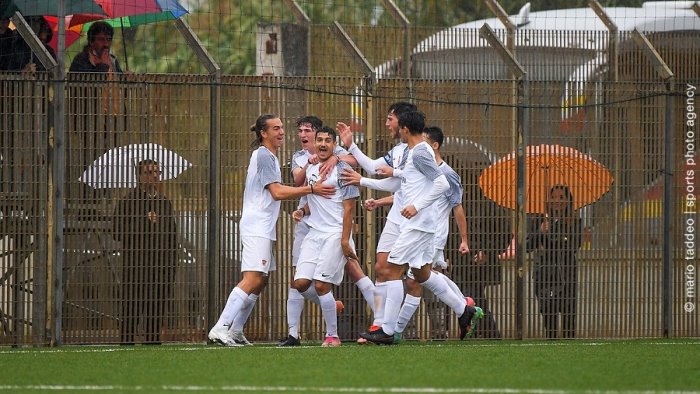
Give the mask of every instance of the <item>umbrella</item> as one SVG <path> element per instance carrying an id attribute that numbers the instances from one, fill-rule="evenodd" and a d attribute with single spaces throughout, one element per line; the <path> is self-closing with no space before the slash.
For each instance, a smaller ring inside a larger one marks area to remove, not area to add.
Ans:
<path id="1" fill-rule="evenodd" d="M 583 153 L 573 148 L 559 145 L 526 146 L 525 157 L 525 212 L 545 214 L 545 202 L 551 187 L 555 185 L 564 185 L 568 186 L 574 197 L 573 207 L 577 209 L 595 202 L 610 189 L 613 179 L 609 171 L 600 163 Z M 516 154 L 513 152 L 486 169 L 479 178 L 479 185 L 482 189 L 486 197 L 507 208 L 515 209 L 516 201 Z"/>
<path id="2" fill-rule="evenodd" d="M 18 10 L 24 16 L 39 16 L 50 15 L 54 16 L 58 15 L 58 7 L 59 1 L 55 0 L 0 0 L 0 16 L 5 17 L 10 17 Z M 106 16 L 105 12 L 96 0 L 64 0 L 64 15 L 77 14 L 92 14 Z"/>
<path id="3" fill-rule="evenodd" d="M 79 180 L 94 188 L 133 188 L 137 186 L 136 167 L 142 160 L 154 160 L 159 163 L 161 172 L 161 180 L 174 179 L 193 165 L 176 153 L 158 144 L 152 143 L 145 144 L 135 144 L 114 148 L 104 154 L 94 161 L 88 169 L 84 171 Z"/>
<path id="4" fill-rule="evenodd" d="M 190 12 L 176 0 L 94 0 L 102 7 L 107 15 L 106 19 L 101 20 L 116 28 L 121 28 L 123 37 L 124 33 L 123 29 L 151 23 L 155 23 L 170 20 L 177 19 Z M 71 27 L 70 29 L 79 33 L 83 30 L 87 30 L 92 22 L 89 22 L 82 25 Z M 124 62 L 128 70 L 128 56 L 126 53 L 126 45 L 123 45 L 125 55 Z M 82 15 L 81 18 L 94 21 L 96 18 L 89 19 L 90 15 Z M 70 45 L 67 40 L 66 47 Z M 74 14 L 73 18 L 78 17 Z"/>
<path id="5" fill-rule="evenodd" d="M 189 11 L 175 0 L 93 0 L 101 5 L 108 17 L 105 21 L 115 27 L 129 27 L 169 20 L 178 19 Z"/>

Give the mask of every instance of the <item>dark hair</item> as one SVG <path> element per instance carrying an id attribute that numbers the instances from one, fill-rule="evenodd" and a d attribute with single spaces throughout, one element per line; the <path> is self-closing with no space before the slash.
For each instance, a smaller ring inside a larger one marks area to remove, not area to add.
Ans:
<path id="1" fill-rule="evenodd" d="M 311 125 L 311 127 L 314 131 L 318 131 L 323 125 L 323 121 L 319 118 L 316 116 L 312 115 L 308 115 L 299 118 L 296 123 L 297 127 L 300 127 L 302 124 L 307 123 Z"/>
<path id="2" fill-rule="evenodd" d="M 399 101 L 392 104 L 390 106 L 387 113 L 390 114 L 393 112 L 397 117 L 401 114 L 406 112 L 417 111 L 417 107 L 413 104 L 408 102 Z"/>
<path id="3" fill-rule="evenodd" d="M 425 127 L 425 116 L 422 112 L 416 111 L 408 111 L 410 112 L 405 112 L 398 115 L 398 124 L 400 128 L 407 127 L 411 135 L 416 135 L 421 133 Z"/>
<path id="4" fill-rule="evenodd" d="M 316 134 L 321 133 L 327 133 L 334 141 L 337 139 L 337 135 L 336 131 L 332 128 L 327 126 L 323 126 L 316 130 Z"/>
<path id="5" fill-rule="evenodd" d="M 549 200 L 549 196 L 551 196 L 552 192 L 556 190 L 561 190 L 566 198 L 567 200 L 566 208 L 561 216 L 565 218 L 569 218 L 573 217 L 573 195 L 568 186 L 563 184 L 556 184 L 550 188 L 549 192 L 547 197 L 548 199 L 545 203 L 545 208 L 546 212 L 552 216 L 550 201 Z"/>
<path id="6" fill-rule="evenodd" d="M 112 26 L 107 23 L 103 21 L 96 21 L 91 24 L 87 34 L 89 44 L 95 41 L 97 35 L 103 33 L 107 35 L 112 38 L 114 34 L 114 30 Z"/>
<path id="7" fill-rule="evenodd" d="M 256 135 L 256 139 L 251 143 L 251 147 L 256 147 L 261 145 L 262 141 L 262 137 L 261 132 L 267 129 L 267 121 L 271 119 L 275 119 L 279 117 L 273 114 L 272 114 L 263 114 L 257 118 L 255 123 L 250 127 L 250 131 L 254 131 Z"/>
<path id="8" fill-rule="evenodd" d="M 144 169 L 146 165 L 159 165 L 159 164 L 156 160 L 150 159 L 145 159 L 143 160 L 138 162 L 135 168 L 137 180 L 139 178 Z"/>
<path id="9" fill-rule="evenodd" d="M 441 128 L 436 126 L 427 126 L 423 129 L 423 133 L 426 134 L 429 139 L 433 142 L 437 143 L 440 148 L 444 141 L 444 136 L 443 132 Z"/>
<path id="10" fill-rule="evenodd" d="M 47 37 L 46 42 L 50 42 L 53 36 L 53 32 L 51 27 L 49 23 L 41 16 L 28 16 L 27 19 L 27 23 L 31 26 L 33 30 L 36 28 L 35 32 L 37 36 L 40 36 L 42 32 L 47 32 Z"/>

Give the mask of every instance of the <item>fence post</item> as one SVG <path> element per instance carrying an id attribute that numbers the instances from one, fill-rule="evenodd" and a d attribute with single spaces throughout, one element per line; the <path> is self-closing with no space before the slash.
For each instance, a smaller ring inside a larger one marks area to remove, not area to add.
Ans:
<path id="1" fill-rule="evenodd" d="M 675 194 L 673 190 L 673 181 L 674 169 L 673 158 L 674 148 L 672 132 L 673 94 L 675 78 L 674 74 L 667 65 L 644 34 L 635 28 L 632 33 L 633 40 L 640 46 L 646 57 L 650 60 L 658 75 L 665 81 L 667 93 L 665 97 L 664 136 L 664 190 L 663 213 L 663 263 L 662 292 L 663 318 L 662 325 L 664 338 L 672 335 L 672 304 L 673 286 L 672 279 L 673 253 L 671 236 L 672 228 L 672 206 L 675 199 Z"/>
<path id="2" fill-rule="evenodd" d="M 411 23 L 410 22 L 393 0 L 383 0 L 384 6 L 391 14 L 396 21 L 402 26 L 404 35 L 403 46 L 403 77 L 407 79 L 411 77 L 411 67 L 412 63 L 411 59 L 410 32 Z"/>
<path id="3" fill-rule="evenodd" d="M 528 85 L 525 71 L 514 56 L 499 39 L 488 24 L 484 24 L 480 29 L 480 34 L 499 55 L 511 72 L 515 80 L 517 93 L 517 117 L 515 133 L 515 138 L 517 142 L 516 153 L 516 181 L 517 185 L 516 208 L 516 261 L 518 277 L 516 287 L 516 338 L 523 339 L 524 299 L 525 299 L 523 279 L 526 274 L 524 269 L 525 255 L 526 220 L 525 205 L 525 153 L 528 137 L 529 111 L 527 107 Z"/>
<path id="4" fill-rule="evenodd" d="M 208 256 L 207 285 L 207 302 L 206 331 L 215 323 L 220 311 L 217 300 L 219 292 L 220 242 L 220 221 L 221 214 L 220 199 L 221 181 L 219 168 L 221 160 L 219 156 L 221 131 L 219 118 L 220 114 L 221 83 L 221 71 L 220 67 L 204 47 L 196 35 L 185 21 L 181 19 L 176 19 L 176 26 L 185 39 L 188 45 L 195 53 L 200 61 L 209 72 L 211 78 L 210 103 L 209 158 L 209 184 L 207 208 L 207 234 Z"/>

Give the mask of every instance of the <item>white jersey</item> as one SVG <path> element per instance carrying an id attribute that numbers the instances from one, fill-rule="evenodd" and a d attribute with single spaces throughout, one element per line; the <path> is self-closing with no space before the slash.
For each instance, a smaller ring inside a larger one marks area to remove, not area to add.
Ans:
<path id="1" fill-rule="evenodd" d="M 417 144 L 409 150 L 404 168 L 402 172 L 400 189 L 403 194 L 403 204 L 398 208 L 401 209 L 410 205 L 414 205 L 425 197 L 425 193 L 432 189 L 434 180 L 441 176 L 442 172 L 438 168 L 435 159 L 433 148 L 424 141 Z M 434 203 L 418 211 L 416 215 L 409 220 L 405 220 L 401 225 L 402 231 L 405 229 L 413 229 L 425 232 L 432 233 L 436 232 L 437 216 Z"/>
<path id="2" fill-rule="evenodd" d="M 336 187 L 335 193 L 329 198 L 313 194 L 307 195 L 310 214 L 307 219 L 307 223 L 311 228 L 324 233 L 329 233 L 342 232 L 343 226 L 343 213 L 344 215 L 343 201 L 345 200 L 359 197 L 359 191 L 358 186 L 346 185 L 339 180 L 338 174 L 346 168 L 351 168 L 350 165 L 344 162 L 339 162 L 327 175 L 322 184 L 333 185 Z M 319 180 L 319 171 L 321 163 L 307 167 L 306 174 L 307 182 L 312 185 L 316 184 Z"/>
<path id="3" fill-rule="evenodd" d="M 384 157 L 384 159 L 388 165 L 395 169 L 403 169 L 406 163 L 409 149 L 407 144 L 402 142 L 393 147 Z M 401 189 L 393 194 L 394 198 L 393 204 L 387 216 L 387 220 L 401 225 L 405 219 L 400 212 L 404 205 L 403 203 L 404 199 Z"/>
<path id="4" fill-rule="evenodd" d="M 437 225 L 435 233 L 434 244 L 436 248 L 444 249 L 445 244 L 449 233 L 450 213 L 454 207 L 462 204 L 463 189 L 461 183 L 461 178 L 444 160 L 438 167 L 446 177 L 449 184 L 449 189 L 444 193 L 440 197 L 434 204 L 437 212 Z"/>
<path id="5" fill-rule="evenodd" d="M 307 150 L 303 149 L 295 152 L 293 155 L 291 162 L 291 169 L 292 177 L 296 169 L 300 169 L 307 165 L 309 159 L 311 155 Z M 340 146 L 336 146 L 334 153 L 336 155 L 346 155 L 348 154 L 347 150 Z M 303 208 L 307 201 L 307 195 L 300 198 L 298 208 Z M 305 218 L 302 218 L 302 221 L 305 221 Z"/>
<path id="6" fill-rule="evenodd" d="M 244 192 L 242 214 L 239 225 L 240 235 L 245 236 L 257 236 L 276 241 L 276 223 L 279 216 L 281 202 L 274 199 L 266 186 L 273 183 L 281 183 L 281 174 L 279 162 L 276 156 L 262 145 L 251 154 L 250 163 L 248 167 Z"/>

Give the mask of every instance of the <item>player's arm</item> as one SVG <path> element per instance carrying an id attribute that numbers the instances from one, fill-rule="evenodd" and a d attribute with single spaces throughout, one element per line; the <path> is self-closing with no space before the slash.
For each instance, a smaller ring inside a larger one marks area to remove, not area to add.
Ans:
<path id="1" fill-rule="evenodd" d="M 301 186 L 305 183 L 306 179 L 306 169 L 308 166 L 308 162 L 306 165 L 302 167 L 298 167 L 292 170 L 293 182 L 295 187 Z"/>
<path id="2" fill-rule="evenodd" d="M 362 186 L 377 190 L 392 192 L 399 190 L 401 183 L 401 179 L 392 177 L 391 178 L 377 179 L 363 177 L 355 171 L 349 168 L 345 168 L 340 174 L 340 178 L 345 184 L 358 186 Z"/>
<path id="3" fill-rule="evenodd" d="M 298 198 L 306 195 L 313 194 L 319 195 L 327 198 L 331 196 L 335 193 L 335 187 L 331 185 L 322 184 L 299 186 L 301 187 L 296 187 L 284 185 L 278 182 L 274 182 L 267 185 L 266 187 L 270 192 L 274 200 L 282 200 Z"/>
<path id="4" fill-rule="evenodd" d="M 326 161 L 322 163 L 319 172 L 321 174 L 325 174 L 332 170 L 338 163 L 343 162 L 348 164 L 353 167 L 357 167 L 358 165 L 357 160 L 351 155 L 343 147 L 337 146 L 334 152 L 333 156 L 329 157 Z"/>
<path id="5" fill-rule="evenodd" d="M 410 218 L 414 216 L 423 209 L 431 205 L 444 193 L 449 189 L 450 185 L 445 175 L 438 168 L 434 157 L 427 151 L 426 146 L 414 148 L 413 161 L 416 168 L 423 175 L 428 179 L 433 179 L 432 187 L 424 194 L 422 198 L 418 200 L 413 204 L 403 208 L 401 212 L 404 217 Z M 387 179 L 399 179 L 393 177 Z"/>
<path id="6" fill-rule="evenodd" d="M 459 231 L 461 242 L 460 241 L 459 252 L 463 255 L 469 253 L 469 249 L 467 235 L 467 221 L 465 212 L 462 205 L 458 204 L 453 207 L 452 211 Z"/>
<path id="7" fill-rule="evenodd" d="M 343 226 L 341 240 L 341 244 L 343 253 L 347 259 L 353 259 L 358 260 L 358 259 L 351 245 L 350 241 L 355 211 L 356 198 L 353 198 L 343 200 Z"/>
<path id="8" fill-rule="evenodd" d="M 347 124 L 338 121 L 336 128 L 341 139 L 347 150 L 357 163 L 353 167 L 358 165 L 364 169 L 368 174 L 372 175 L 376 174 L 376 169 L 378 166 L 387 164 L 384 158 L 372 159 L 365 155 L 354 142 L 352 132 Z"/>
<path id="9" fill-rule="evenodd" d="M 372 211 L 383 206 L 388 206 L 393 204 L 394 199 L 394 195 L 390 195 L 376 200 L 374 199 L 369 199 L 365 200 L 364 205 L 368 211 Z"/>

